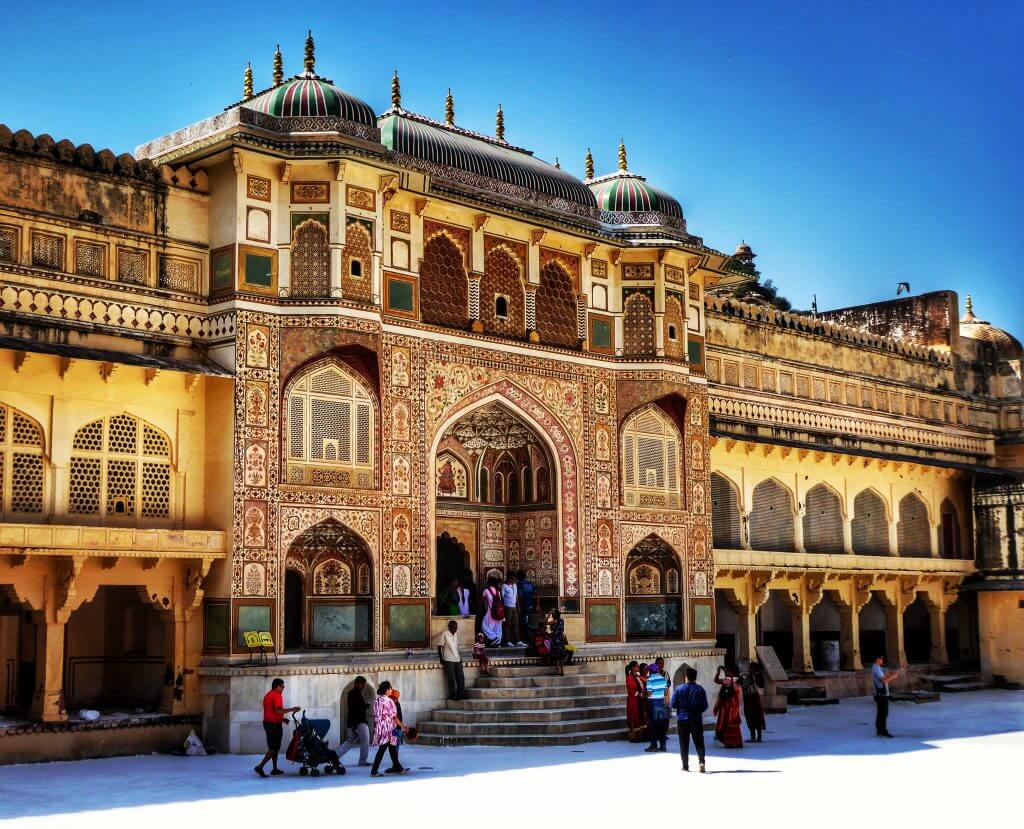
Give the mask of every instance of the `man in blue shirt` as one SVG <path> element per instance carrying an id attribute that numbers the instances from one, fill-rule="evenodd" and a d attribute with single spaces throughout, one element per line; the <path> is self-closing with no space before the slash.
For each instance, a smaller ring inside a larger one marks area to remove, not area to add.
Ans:
<path id="1" fill-rule="evenodd" d="M 889 683 L 894 680 L 900 675 L 900 671 L 888 671 L 883 667 L 884 655 L 877 655 L 872 668 L 872 677 L 876 710 L 876 735 L 883 737 L 893 737 L 887 727 L 890 694 Z"/>
<path id="2" fill-rule="evenodd" d="M 667 734 L 669 723 L 669 710 L 667 706 L 670 683 L 664 669 L 656 671 L 652 669 L 647 681 L 647 699 L 649 714 L 649 729 L 651 741 L 645 752 L 667 751 Z"/>
<path id="3" fill-rule="evenodd" d="M 696 683 L 697 671 L 693 668 L 687 667 L 685 673 L 685 682 L 676 689 L 671 699 L 671 707 L 677 711 L 677 728 L 683 772 L 689 771 L 689 742 L 692 737 L 698 757 L 700 773 L 705 773 L 705 748 L 703 730 L 703 713 L 709 708 L 705 689 Z"/>

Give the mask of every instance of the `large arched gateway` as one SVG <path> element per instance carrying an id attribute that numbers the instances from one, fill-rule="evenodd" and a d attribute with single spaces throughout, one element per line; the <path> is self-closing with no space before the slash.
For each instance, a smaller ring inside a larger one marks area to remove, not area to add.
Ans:
<path id="1" fill-rule="evenodd" d="M 433 456 L 434 550 L 435 596 L 444 591 L 457 576 L 464 585 L 479 587 L 488 578 L 524 569 L 535 583 L 543 606 L 558 600 L 560 548 L 557 467 L 548 444 L 541 432 L 510 404 L 495 399 L 470 410 L 443 429 Z"/>
<path id="2" fill-rule="evenodd" d="M 286 559 L 284 616 L 285 620 L 285 647 L 292 649 L 301 647 L 367 649 L 373 645 L 373 575 L 372 557 L 367 545 L 356 533 L 335 518 L 328 518 L 302 532 L 290 545 Z"/>
<path id="3" fill-rule="evenodd" d="M 682 582 L 682 569 L 680 560 L 674 549 L 659 536 L 653 534 L 644 538 L 634 546 L 627 556 L 625 570 L 626 601 L 626 640 L 661 639 L 680 639 L 683 631 Z"/>

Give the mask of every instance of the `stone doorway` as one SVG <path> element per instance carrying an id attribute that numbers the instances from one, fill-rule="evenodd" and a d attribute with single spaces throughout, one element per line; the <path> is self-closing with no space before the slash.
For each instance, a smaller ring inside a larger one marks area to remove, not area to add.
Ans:
<path id="1" fill-rule="evenodd" d="M 684 626 L 681 591 L 682 577 L 681 563 L 674 549 L 660 537 L 652 534 L 643 539 L 629 552 L 626 562 L 626 575 L 625 628 L 627 641 L 639 641 L 653 639 L 682 639 Z"/>
<path id="2" fill-rule="evenodd" d="M 303 647 L 304 639 L 304 603 L 305 589 L 303 575 L 295 569 L 289 568 L 285 572 L 285 578 L 284 647 L 285 651 L 299 650 Z"/>

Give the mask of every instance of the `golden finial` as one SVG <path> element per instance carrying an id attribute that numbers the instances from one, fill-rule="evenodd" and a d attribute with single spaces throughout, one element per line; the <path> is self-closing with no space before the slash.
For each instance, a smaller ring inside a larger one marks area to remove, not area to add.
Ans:
<path id="1" fill-rule="evenodd" d="M 554 164 L 555 168 L 560 169 L 561 169 L 560 165 L 560 161 L 558 157 L 556 155 Z"/>
<path id="2" fill-rule="evenodd" d="M 250 63 L 248 63 L 244 73 L 243 96 L 243 100 L 248 101 L 253 98 L 253 74 L 250 61 Z"/>
<path id="3" fill-rule="evenodd" d="M 315 62 L 314 43 L 311 30 L 309 30 L 307 38 L 305 42 L 305 53 L 304 62 L 305 72 L 313 75 Z"/>
<path id="4" fill-rule="evenodd" d="M 283 57 L 278 43 L 275 51 L 273 63 L 273 84 L 275 87 L 281 85 L 283 82 L 284 77 L 283 66 Z"/>
<path id="5" fill-rule="evenodd" d="M 973 301 L 971 295 L 967 293 L 965 304 L 966 314 L 973 314 Z"/>
<path id="6" fill-rule="evenodd" d="M 585 178 L 588 180 L 595 178 L 594 161 L 590 148 L 588 147 L 585 157 Z"/>
<path id="7" fill-rule="evenodd" d="M 394 108 L 401 108 L 401 93 L 399 76 L 396 68 L 394 73 L 391 85 L 391 101 Z"/>
<path id="8" fill-rule="evenodd" d="M 505 133 L 503 109 L 501 103 L 499 102 L 496 114 L 496 137 L 501 141 L 505 141 Z"/>
<path id="9" fill-rule="evenodd" d="M 623 171 L 627 171 L 627 161 L 626 148 L 623 140 L 620 139 L 620 142 L 618 152 L 618 162 L 619 170 Z"/>
<path id="10" fill-rule="evenodd" d="M 449 125 L 454 125 L 454 119 L 455 115 L 454 110 L 454 103 L 450 87 L 445 101 L 445 122 Z"/>

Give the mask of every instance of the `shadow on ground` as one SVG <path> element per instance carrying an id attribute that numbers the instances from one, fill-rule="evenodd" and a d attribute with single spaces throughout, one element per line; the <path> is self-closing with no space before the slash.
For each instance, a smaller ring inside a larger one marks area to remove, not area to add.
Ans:
<path id="1" fill-rule="evenodd" d="M 299 777 L 293 764 L 282 762 L 287 775 L 263 780 L 251 771 L 256 757 L 230 755 L 194 759 L 155 755 L 43 764 L 0 766 L 0 819 L 52 816 L 72 813 L 320 790 L 403 785 L 409 780 L 446 778 L 591 763 L 629 762 L 631 771 L 642 763 L 678 763 L 678 745 L 673 733 L 668 754 L 644 755 L 642 745 L 620 742 L 564 747 L 510 749 L 483 747 L 456 748 L 402 747 L 402 761 L 414 771 L 409 777 L 369 778 L 369 769 L 355 767 L 355 752 L 346 756 L 349 772 L 343 776 Z M 896 739 L 879 738 L 873 735 L 874 707 L 871 698 L 843 700 L 840 705 L 817 708 L 795 708 L 787 715 L 769 717 L 765 742 L 727 751 L 707 737 L 709 774 L 787 773 L 800 758 L 851 756 L 875 758 L 926 750 L 940 750 L 943 742 L 1024 731 L 1024 691 L 990 691 L 945 695 L 941 702 L 927 704 L 893 703 L 889 722 Z M 486 782 L 495 791 L 501 790 L 501 783 Z M 691 753 L 691 769 L 697 764 Z"/>

